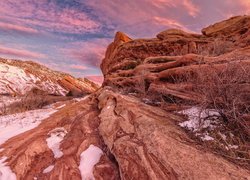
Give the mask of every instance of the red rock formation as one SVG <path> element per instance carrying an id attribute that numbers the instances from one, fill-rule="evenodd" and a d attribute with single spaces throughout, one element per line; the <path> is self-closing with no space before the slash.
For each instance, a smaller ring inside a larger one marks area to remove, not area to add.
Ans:
<path id="1" fill-rule="evenodd" d="M 103 85 L 107 85 L 131 92 L 146 92 L 148 94 L 154 94 L 158 93 L 168 97 L 170 95 L 178 98 L 190 100 L 197 100 L 197 96 L 190 92 L 191 88 L 187 88 L 174 80 L 182 77 L 188 72 L 193 72 L 198 69 L 206 71 L 208 64 L 215 64 L 219 67 L 223 67 L 229 62 L 234 62 L 242 61 L 248 69 L 250 62 L 250 31 L 248 27 L 250 27 L 250 16 L 238 16 L 203 29 L 203 35 L 193 34 L 175 29 L 166 30 L 158 34 L 156 39 L 142 39 L 125 41 L 121 41 L 116 37 L 113 43 L 108 47 L 106 55 L 102 63 L 101 67 L 104 74 L 104 81 Z"/>
<path id="2" fill-rule="evenodd" d="M 11 139 L 11 140 L 4 144 L 4 151 L 0 152 L 0 156 L 3 155 L 9 157 L 8 164 L 17 176 L 17 179 L 33 179 L 34 177 L 38 179 L 72 179 L 76 180 L 81 178 L 80 172 L 78 167 L 80 163 L 80 154 L 92 144 L 102 149 L 104 153 L 101 158 L 99 163 L 94 167 L 94 174 L 97 179 L 119 179 L 119 174 L 116 163 L 110 157 L 110 153 L 99 134 L 97 130 L 100 122 L 98 115 L 99 111 L 97 108 L 97 100 L 92 96 L 79 103 L 74 104 L 66 107 L 46 120 L 38 127 Z M 60 158 L 54 158 L 52 151 L 47 147 L 46 140 L 50 131 L 58 127 L 63 128 L 68 132 L 61 145 L 61 150 L 64 155 Z M 54 169 L 49 173 L 43 173 L 43 170 L 49 166 L 54 164 Z"/>

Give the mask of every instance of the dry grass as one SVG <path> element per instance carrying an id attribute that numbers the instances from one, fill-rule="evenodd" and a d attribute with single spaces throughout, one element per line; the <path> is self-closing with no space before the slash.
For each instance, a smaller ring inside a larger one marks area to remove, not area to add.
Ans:
<path id="1" fill-rule="evenodd" d="M 6 115 L 11 114 L 24 112 L 30 110 L 39 109 L 44 107 L 45 106 L 52 104 L 56 102 L 69 100 L 73 98 L 71 97 L 57 96 L 39 93 L 35 94 L 36 93 L 29 93 L 28 95 L 21 97 L 20 96 L 20 101 L 15 102 L 7 106 L 8 105 L 4 105 L 1 110 L 1 114 L 0 115 Z"/>
<path id="2" fill-rule="evenodd" d="M 211 64 L 206 70 L 197 70 L 186 76 L 186 80 L 193 84 L 193 91 L 201 95 L 200 103 L 194 105 L 202 108 L 200 109 L 214 109 L 221 115 L 216 120 L 220 122 L 217 128 L 210 132 L 211 136 L 216 140 L 205 144 L 215 152 L 245 167 L 250 168 L 250 66 L 243 66 L 241 62 L 227 63 L 223 69 L 217 67 Z M 227 148 L 232 145 L 238 146 L 236 148 Z M 226 135 L 226 139 L 221 138 L 221 134 Z"/>

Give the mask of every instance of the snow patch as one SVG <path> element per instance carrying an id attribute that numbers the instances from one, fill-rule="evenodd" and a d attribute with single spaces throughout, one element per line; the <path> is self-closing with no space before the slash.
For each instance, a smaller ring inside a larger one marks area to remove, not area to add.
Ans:
<path id="1" fill-rule="evenodd" d="M 52 114 L 56 112 L 57 110 L 51 108 L 49 109 L 41 109 L 28 111 L 21 113 L 13 114 L 4 116 L 0 116 L 0 145 L 2 144 L 9 139 L 17 135 L 32 129 L 38 126 L 42 121 L 43 120 L 47 118 Z"/>
<path id="2" fill-rule="evenodd" d="M 142 102 L 144 102 L 146 104 L 152 104 L 153 103 L 150 99 L 146 98 L 142 98 Z"/>
<path id="3" fill-rule="evenodd" d="M 98 147 L 91 144 L 86 150 L 81 153 L 81 157 L 80 162 L 79 169 L 81 173 L 81 176 L 83 180 L 93 180 L 95 179 L 93 174 L 93 170 L 94 166 L 98 163 L 100 159 L 103 154 L 103 151 Z"/>
<path id="4" fill-rule="evenodd" d="M 86 95 L 86 96 L 78 98 L 74 98 L 75 101 L 78 102 L 82 101 L 88 98 L 89 96 L 90 95 Z"/>
<path id="5" fill-rule="evenodd" d="M 190 131 L 195 132 L 195 135 L 201 139 L 203 141 L 212 141 L 215 139 L 209 135 L 209 131 L 214 130 L 219 124 L 218 120 L 217 120 L 220 115 L 216 110 L 210 109 L 206 109 L 204 110 L 199 107 L 193 107 L 179 112 L 177 113 L 183 114 L 188 116 L 188 120 L 183 122 L 179 123 L 179 127 L 180 126 L 189 130 Z M 225 135 L 221 134 L 221 136 L 224 140 L 226 138 Z"/>
<path id="6" fill-rule="evenodd" d="M 44 174 L 51 172 L 54 168 L 54 165 L 51 165 L 49 166 L 45 169 L 43 171 Z"/>
<path id="7" fill-rule="evenodd" d="M 231 149 L 238 149 L 239 146 L 235 145 L 230 145 L 229 143 L 228 148 Z"/>
<path id="8" fill-rule="evenodd" d="M 213 129 L 215 126 L 211 123 L 216 121 L 212 118 L 213 116 L 218 117 L 221 115 L 216 111 L 212 109 L 201 110 L 201 108 L 197 107 L 192 107 L 192 108 L 181 111 L 179 113 L 183 114 L 188 116 L 188 121 L 185 121 L 181 123 L 179 123 L 180 126 L 188 129 L 194 132 L 195 132 L 202 129 L 208 128 Z"/>
<path id="9" fill-rule="evenodd" d="M 60 149 L 60 145 L 64 138 L 67 133 L 67 132 L 63 127 L 59 127 L 57 128 L 56 128 L 49 132 L 48 135 L 49 137 L 46 139 L 48 147 L 52 150 L 54 154 L 54 158 L 59 158 L 63 156 L 63 152 Z"/>
<path id="10" fill-rule="evenodd" d="M 215 139 L 207 134 L 204 135 L 200 137 L 203 141 L 213 141 Z"/>
<path id="11" fill-rule="evenodd" d="M 62 104 L 62 105 L 56 108 L 56 109 L 60 109 L 66 106 L 66 104 Z"/>
<path id="12" fill-rule="evenodd" d="M 9 159 L 5 156 L 1 158 L 0 161 L 0 180 L 16 180 L 16 176 L 12 171 L 9 166 L 5 165 L 7 164 L 6 160 Z"/>

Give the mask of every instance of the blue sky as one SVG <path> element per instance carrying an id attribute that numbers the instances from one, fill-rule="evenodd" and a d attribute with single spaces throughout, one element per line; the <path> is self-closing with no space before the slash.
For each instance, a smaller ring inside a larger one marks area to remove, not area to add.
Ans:
<path id="1" fill-rule="evenodd" d="M 111 42 L 116 31 L 123 31 L 133 38 L 147 38 L 154 37 L 159 32 L 169 28 L 180 28 L 187 31 L 200 32 L 201 28 L 221 20 L 237 15 L 250 14 L 250 0 L 129 0 L 125 1 L 119 0 L 36 0 L 5 0 L 0 2 L 0 57 L 37 61 L 54 69 L 70 73 L 78 77 L 87 76 L 96 80 L 101 76 L 99 65 L 104 55 L 107 45 Z"/>

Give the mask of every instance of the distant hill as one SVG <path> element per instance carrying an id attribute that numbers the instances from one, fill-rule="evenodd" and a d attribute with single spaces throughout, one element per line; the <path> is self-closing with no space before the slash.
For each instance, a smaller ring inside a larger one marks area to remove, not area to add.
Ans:
<path id="1" fill-rule="evenodd" d="M 6 59 L 0 58 L 0 95 L 10 95 L 15 96 L 24 95 L 33 89 L 38 89 L 43 91 L 51 95 L 64 96 L 68 95 L 77 96 L 88 94 L 93 92 L 98 89 L 98 85 L 85 78 L 76 78 L 68 74 L 61 72 L 52 70 L 40 64 L 30 61 L 23 61 Z"/>

